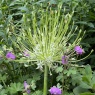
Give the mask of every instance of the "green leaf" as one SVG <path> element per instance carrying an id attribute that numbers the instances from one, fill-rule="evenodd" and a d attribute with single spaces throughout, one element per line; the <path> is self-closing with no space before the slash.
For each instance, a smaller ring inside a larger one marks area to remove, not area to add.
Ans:
<path id="1" fill-rule="evenodd" d="M 95 95 L 95 93 L 87 92 L 83 93 L 79 94 L 81 95 Z"/>
<path id="2" fill-rule="evenodd" d="M 61 65 L 60 67 L 58 67 L 55 69 L 56 73 L 59 73 L 63 71 L 63 69 Z"/>
<path id="3" fill-rule="evenodd" d="M 89 26 L 92 28 L 94 28 L 94 24 L 92 23 L 88 23 L 88 27 Z"/>
<path id="4" fill-rule="evenodd" d="M 0 81 L 6 81 L 7 80 L 7 76 L 5 75 L 1 75 L 0 73 Z"/>
<path id="5" fill-rule="evenodd" d="M 2 11 L 0 9 L 0 19 L 1 19 L 3 15 L 2 16 Z"/>
<path id="6" fill-rule="evenodd" d="M 62 73 L 58 75 L 56 79 L 58 81 L 62 81 L 63 75 Z"/>
<path id="7" fill-rule="evenodd" d="M 91 81 L 91 85 L 94 90 L 95 88 L 95 72 L 94 70 L 93 76 Z"/>
<path id="8" fill-rule="evenodd" d="M 60 88 L 62 88 L 62 85 L 59 83 L 57 83 L 57 87 Z"/>
<path id="9" fill-rule="evenodd" d="M 8 87 L 8 91 L 12 94 L 14 94 L 18 92 L 18 91 L 22 91 L 23 89 L 23 85 L 20 83 L 11 83 L 9 89 Z"/>
<path id="10" fill-rule="evenodd" d="M 81 24 L 86 25 L 92 28 L 94 28 L 94 25 L 95 24 L 84 21 L 79 21 L 75 23 L 78 24 L 78 23 Z"/>
<path id="11" fill-rule="evenodd" d="M 56 4 L 56 1 L 54 0 L 50 0 L 49 3 L 52 4 Z"/>
<path id="12" fill-rule="evenodd" d="M 88 0 L 90 4 L 91 2 L 92 4 L 95 3 L 95 0 Z"/>
<path id="13" fill-rule="evenodd" d="M 91 83 L 90 82 L 87 76 L 83 76 L 82 78 L 82 82 L 83 81 L 87 83 Z"/>
<path id="14" fill-rule="evenodd" d="M 4 88 L 3 87 L 0 83 L 0 89 Z"/>
<path id="15" fill-rule="evenodd" d="M 29 95 L 27 93 L 23 93 L 23 95 Z"/>
<path id="16" fill-rule="evenodd" d="M 75 95 L 80 95 L 80 93 L 87 92 L 88 92 L 88 90 L 80 87 L 79 86 L 75 88 L 74 89 L 73 91 Z"/>
<path id="17" fill-rule="evenodd" d="M 31 87 L 34 91 L 36 87 L 36 83 L 35 80 L 32 80 L 31 83 Z"/>
<path id="18" fill-rule="evenodd" d="M 80 84 L 80 83 L 82 79 L 81 77 L 83 77 L 79 74 L 76 74 L 71 76 L 72 77 L 72 81 L 71 79 L 73 85 L 75 86 L 76 84 Z"/>
<path id="19" fill-rule="evenodd" d="M 7 92 L 7 90 L 6 89 L 2 89 L 1 91 L 0 89 L 0 95 L 8 95 Z"/>
<path id="20" fill-rule="evenodd" d="M 94 83 L 92 89 L 95 89 L 95 85 Z"/>
<path id="21" fill-rule="evenodd" d="M 80 87 L 86 89 L 91 89 L 92 87 L 85 83 L 86 82 L 81 82 Z"/>
<path id="22" fill-rule="evenodd" d="M 75 68 L 69 68 L 69 70 L 64 70 L 64 74 L 68 74 L 66 75 L 69 76 L 73 74 L 76 74 L 77 72 Z"/>
<path id="23" fill-rule="evenodd" d="M 4 63 L 3 62 L 2 58 L 1 60 L 0 58 L 0 64 Z"/>
<path id="24" fill-rule="evenodd" d="M 28 12 L 28 9 L 25 7 L 21 7 L 17 8 L 24 12 Z"/>
<path id="25" fill-rule="evenodd" d="M 90 65 L 86 65 L 85 70 L 85 74 L 89 80 L 90 81 L 91 81 L 92 75 L 92 70 Z"/>
<path id="26" fill-rule="evenodd" d="M 42 91 L 38 90 L 33 93 L 30 95 L 43 95 Z"/>
<path id="27" fill-rule="evenodd" d="M 41 79 L 40 78 L 41 72 L 37 72 L 39 73 L 34 73 L 33 76 L 33 80 L 37 81 Z"/>

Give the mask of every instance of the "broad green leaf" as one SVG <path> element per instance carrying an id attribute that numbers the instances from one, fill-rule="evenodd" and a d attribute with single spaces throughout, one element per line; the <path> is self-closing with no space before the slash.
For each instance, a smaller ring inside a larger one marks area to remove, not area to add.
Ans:
<path id="1" fill-rule="evenodd" d="M 4 36 L 4 34 L 1 30 L 0 32 L 0 36 Z"/>
<path id="2" fill-rule="evenodd" d="M 66 75 L 69 76 L 73 74 L 76 74 L 77 72 L 75 68 L 69 68 L 69 70 L 64 70 L 64 74 L 68 74 Z"/>
<path id="3" fill-rule="evenodd" d="M 31 83 L 31 87 L 34 91 L 36 87 L 36 83 L 35 80 L 32 80 Z"/>
<path id="4" fill-rule="evenodd" d="M 42 91 L 38 90 L 33 93 L 29 95 L 43 95 Z"/>
<path id="5" fill-rule="evenodd" d="M 7 80 L 7 76 L 5 75 L 0 74 L 0 81 L 6 81 Z"/>
<path id="6" fill-rule="evenodd" d="M 90 81 L 87 76 L 83 76 L 82 78 L 82 82 L 83 81 L 87 83 L 90 83 Z"/>
<path id="7" fill-rule="evenodd" d="M 74 95 L 74 93 L 69 93 L 71 92 L 64 91 L 64 95 Z"/>
<path id="8" fill-rule="evenodd" d="M 7 92 L 7 90 L 6 89 L 2 89 L 1 91 L 0 89 L 0 95 L 8 95 Z"/>
<path id="9" fill-rule="evenodd" d="M 93 23 L 88 23 L 88 27 L 89 25 L 91 28 L 95 28 L 94 27 Z"/>
<path id="10" fill-rule="evenodd" d="M 80 93 L 87 92 L 88 92 L 88 90 L 80 87 L 79 86 L 75 88 L 74 87 L 73 91 L 75 95 L 80 95 Z"/>
<path id="11" fill-rule="evenodd" d="M 93 84 L 92 89 L 94 89 L 95 91 L 95 84 Z"/>
<path id="12" fill-rule="evenodd" d="M 3 87 L 0 83 L 0 89 L 4 88 Z"/>
<path id="13" fill-rule="evenodd" d="M 79 86 L 82 88 L 87 89 L 91 89 L 92 87 L 87 84 L 88 83 L 82 82 L 81 83 Z"/>
<path id="14" fill-rule="evenodd" d="M 63 77 L 63 74 L 62 73 L 58 75 L 56 79 L 58 81 L 62 81 Z"/>
<path id="15" fill-rule="evenodd" d="M 95 0 L 88 0 L 90 4 L 91 2 L 93 4 L 94 3 L 95 5 Z"/>
<path id="16" fill-rule="evenodd" d="M 87 92 L 83 93 L 79 94 L 81 95 L 95 95 L 95 93 Z"/>
<path id="17" fill-rule="evenodd" d="M 95 74 L 93 74 L 92 78 L 91 83 L 90 83 L 94 90 L 95 88 Z"/>
<path id="18" fill-rule="evenodd" d="M 56 73 L 59 73 L 63 71 L 63 69 L 61 65 L 60 67 L 58 67 L 55 69 Z"/>
<path id="19" fill-rule="evenodd" d="M 92 70 L 90 65 L 86 65 L 85 70 L 85 74 L 89 80 L 90 81 L 91 81 L 92 75 Z"/>
<path id="20" fill-rule="evenodd" d="M 76 75 L 71 75 L 72 78 L 71 81 L 74 86 L 77 84 L 81 84 L 80 83 L 82 79 L 81 77 L 83 77 L 79 74 L 74 74 Z"/>
<path id="21" fill-rule="evenodd" d="M 27 93 L 23 93 L 23 95 L 29 95 Z"/>
<path id="22" fill-rule="evenodd" d="M 62 88 L 62 85 L 59 83 L 57 83 L 57 87 L 60 88 Z"/>
<path id="23" fill-rule="evenodd" d="M 41 79 L 40 78 L 41 73 L 39 71 L 38 73 L 34 73 L 33 76 L 33 80 L 37 81 Z"/>
<path id="24" fill-rule="evenodd" d="M 24 84 L 18 83 L 12 83 L 11 83 L 9 88 L 8 86 L 8 91 L 12 94 L 14 94 L 18 92 L 18 91 L 22 91 L 24 86 L 22 85 Z"/>

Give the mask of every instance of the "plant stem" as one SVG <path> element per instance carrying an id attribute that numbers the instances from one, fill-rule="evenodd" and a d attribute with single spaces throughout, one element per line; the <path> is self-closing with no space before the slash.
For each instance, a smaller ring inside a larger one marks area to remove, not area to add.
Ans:
<path id="1" fill-rule="evenodd" d="M 43 65 L 45 66 L 44 71 L 44 86 L 43 91 L 43 95 L 47 95 L 47 88 L 48 76 L 48 68 L 47 64 Z"/>
<path id="2" fill-rule="evenodd" d="M 63 69 L 63 74 L 62 85 L 62 95 L 63 95 L 64 91 L 64 71 Z"/>
<path id="3" fill-rule="evenodd" d="M 3 83 L 5 88 L 7 87 L 3 79 L 2 80 Z"/>
<path id="4" fill-rule="evenodd" d="M 23 81 L 22 74 L 20 68 L 21 67 L 19 63 L 19 67 L 18 68 L 21 79 L 22 83 Z"/>
<path id="5" fill-rule="evenodd" d="M 65 77 L 64 71 L 66 70 L 66 66 L 65 64 L 63 70 L 63 74 L 62 85 L 62 95 L 65 95 L 63 94 L 64 92 L 64 88 L 65 86 L 64 81 L 65 81 L 64 78 L 65 80 L 64 75 Z"/>

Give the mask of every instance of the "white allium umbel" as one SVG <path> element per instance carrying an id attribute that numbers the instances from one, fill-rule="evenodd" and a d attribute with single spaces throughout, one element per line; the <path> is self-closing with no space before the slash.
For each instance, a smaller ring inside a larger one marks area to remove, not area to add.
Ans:
<path id="1" fill-rule="evenodd" d="M 22 21 L 22 25 L 20 29 L 20 33 L 18 34 L 16 34 L 17 39 L 21 39 L 16 43 L 15 41 L 14 43 L 21 52 L 22 52 L 26 49 L 28 52 L 29 50 L 29 58 L 28 56 L 25 60 L 21 58 L 21 56 L 17 58 L 20 58 L 20 62 L 32 62 L 32 61 L 36 63 L 38 67 L 36 68 L 42 69 L 42 66 L 47 63 L 48 63 L 47 65 L 52 68 L 52 66 L 54 62 L 58 62 L 62 60 L 62 56 L 66 54 L 66 56 L 68 56 L 68 59 L 72 57 L 69 56 L 67 55 L 73 54 L 74 50 L 74 47 L 79 44 L 82 38 L 81 34 L 81 30 L 79 30 L 79 34 L 78 35 L 72 44 L 68 41 L 74 36 L 75 36 L 74 34 L 77 29 L 76 27 L 74 31 L 74 23 L 70 23 L 74 12 L 70 13 L 68 13 L 62 12 L 62 9 L 59 5 L 58 8 L 59 9 L 53 10 L 50 8 L 50 10 L 46 9 L 40 8 L 36 11 L 35 10 L 35 6 L 33 6 L 32 14 L 31 12 L 30 15 L 31 19 L 27 14 L 23 14 Z M 71 27 L 70 31 L 69 29 L 69 23 Z M 39 61 L 43 62 L 41 63 L 37 62 Z"/>

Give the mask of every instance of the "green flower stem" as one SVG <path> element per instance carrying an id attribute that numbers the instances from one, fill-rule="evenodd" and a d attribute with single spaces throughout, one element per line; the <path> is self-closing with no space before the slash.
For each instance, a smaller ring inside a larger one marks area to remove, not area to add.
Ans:
<path id="1" fill-rule="evenodd" d="M 62 95 L 63 95 L 64 91 L 64 72 L 63 74 L 62 85 Z M 64 71 L 64 70 L 63 69 L 63 71 Z"/>
<path id="2" fill-rule="evenodd" d="M 94 50 L 90 50 L 92 51 L 85 57 L 81 59 L 73 61 L 74 60 L 70 60 L 70 62 L 78 62 L 83 60 L 90 56 L 91 54 Z"/>
<path id="3" fill-rule="evenodd" d="M 47 87 L 48 75 L 48 68 L 47 64 L 43 65 L 45 66 L 44 71 L 44 86 L 43 91 L 43 95 L 47 95 Z"/>
<path id="4" fill-rule="evenodd" d="M 20 68 L 21 67 L 19 63 L 19 67 L 18 68 L 21 79 L 22 83 L 23 81 L 22 74 Z"/>
<path id="5" fill-rule="evenodd" d="M 5 88 L 7 87 L 3 79 L 2 80 L 3 83 Z"/>
<path id="6" fill-rule="evenodd" d="M 65 64 L 63 70 L 63 74 L 62 85 L 62 95 L 64 95 L 64 91 L 65 89 L 64 88 L 65 86 L 64 83 L 65 85 L 64 80 L 65 82 L 64 78 L 65 74 L 64 76 L 64 71 L 65 71 L 67 66 Z"/>

